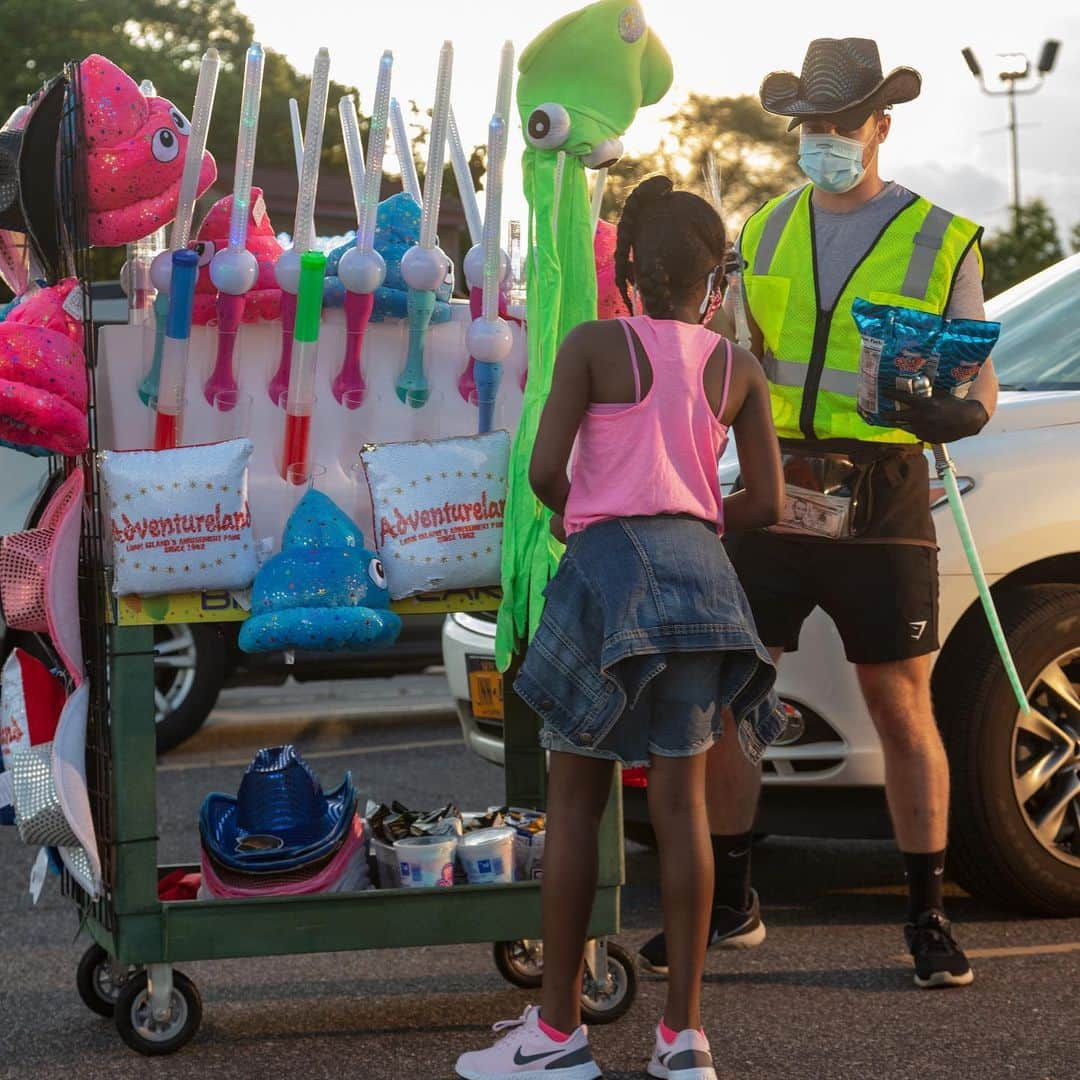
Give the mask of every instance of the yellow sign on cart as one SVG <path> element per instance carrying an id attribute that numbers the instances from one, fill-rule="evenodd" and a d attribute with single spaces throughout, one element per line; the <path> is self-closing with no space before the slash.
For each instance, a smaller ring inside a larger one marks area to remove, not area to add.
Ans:
<path id="1" fill-rule="evenodd" d="M 117 600 L 117 621 L 119 626 L 137 626 L 203 622 L 242 622 L 250 615 L 250 591 L 213 590 L 209 591 L 152 596 L 122 596 Z M 422 594 L 393 602 L 392 607 L 398 614 L 405 615 L 498 610 L 502 591 L 496 586 Z"/>

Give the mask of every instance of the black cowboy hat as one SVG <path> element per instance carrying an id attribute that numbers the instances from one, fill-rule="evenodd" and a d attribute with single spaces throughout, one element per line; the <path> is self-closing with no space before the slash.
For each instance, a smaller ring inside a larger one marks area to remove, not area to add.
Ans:
<path id="1" fill-rule="evenodd" d="M 62 76 L 54 80 L 41 91 L 31 104 L 31 111 L 22 129 L 6 128 L 0 132 L 0 228 L 25 234 L 39 271 L 51 285 L 62 275 L 60 252 L 61 243 L 57 195 L 57 159 L 60 128 L 67 84 Z"/>
<path id="2" fill-rule="evenodd" d="M 842 118 L 844 122 L 837 126 L 849 131 L 861 125 L 874 109 L 910 101 L 920 95 L 921 75 L 913 68 L 900 66 L 884 77 L 876 41 L 862 38 L 814 39 L 808 47 L 800 75 L 784 71 L 773 72 L 766 76 L 760 88 L 760 98 L 763 108 L 768 112 L 793 118 L 788 130 L 811 118 Z"/>

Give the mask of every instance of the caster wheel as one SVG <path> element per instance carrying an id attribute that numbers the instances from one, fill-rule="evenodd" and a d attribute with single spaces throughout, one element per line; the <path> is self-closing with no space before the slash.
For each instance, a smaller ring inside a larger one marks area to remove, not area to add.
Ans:
<path id="1" fill-rule="evenodd" d="M 607 945 L 607 970 L 604 978 L 594 980 L 586 968 L 581 997 L 582 1020 L 589 1025 L 601 1025 L 615 1022 L 631 1008 L 636 996 L 638 983 L 635 959 L 631 953 L 616 943 L 609 941 Z"/>
<path id="2" fill-rule="evenodd" d="M 495 942 L 493 948 L 494 961 L 497 969 L 507 982 L 514 986 L 524 989 L 534 989 L 542 986 L 543 960 L 543 943 L 538 939 Z"/>
<path id="3" fill-rule="evenodd" d="M 202 1016 L 201 998 L 194 984 L 180 972 L 174 972 L 170 1016 L 161 1022 L 152 1015 L 147 973 L 140 971 L 124 983 L 116 1001 L 114 1017 L 118 1032 L 127 1045 L 141 1054 L 155 1056 L 173 1053 L 187 1043 L 198 1029 Z"/>
<path id="4" fill-rule="evenodd" d="M 114 966 L 109 955 L 101 946 L 94 944 L 88 948 L 81 959 L 77 969 L 76 982 L 79 995 L 86 1006 L 98 1015 L 108 1018 L 113 1017 L 116 1002 L 123 985 L 139 970 L 136 966 L 118 967 Z"/>

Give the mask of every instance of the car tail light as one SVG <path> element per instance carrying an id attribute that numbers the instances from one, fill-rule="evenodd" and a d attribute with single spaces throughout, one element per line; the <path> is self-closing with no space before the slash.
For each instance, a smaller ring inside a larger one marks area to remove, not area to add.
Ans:
<path id="1" fill-rule="evenodd" d="M 647 788 L 647 770 L 645 767 L 625 768 L 622 773 L 622 782 L 624 787 L 644 789 Z"/>

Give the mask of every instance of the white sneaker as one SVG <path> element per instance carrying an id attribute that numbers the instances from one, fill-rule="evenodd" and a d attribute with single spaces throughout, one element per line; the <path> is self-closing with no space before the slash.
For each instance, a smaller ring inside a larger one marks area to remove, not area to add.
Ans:
<path id="1" fill-rule="evenodd" d="M 492 1027 L 495 1033 L 507 1032 L 495 1045 L 486 1050 L 463 1054 L 456 1063 L 456 1074 L 466 1080 L 596 1080 L 603 1076 L 592 1056 L 585 1026 L 580 1026 L 566 1042 L 557 1042 L 544 1033 L 539 1025 L 540 1007 L 529 1006 L 519 1019 L 499 1022 Z M 695 1074 L 685 1073 L 688 1080 Z"/>
<path id="2" fill-rule="evenodd" d="M 648 1076 L 663 1080 L 717 1080 L 709 1043 L 706 1037 L 699 1031 L 690 1029 L 680 1032 L 674 1042 L 668 1045 L 657 1026 L 654 1054 L 647 1070 Z"/>

